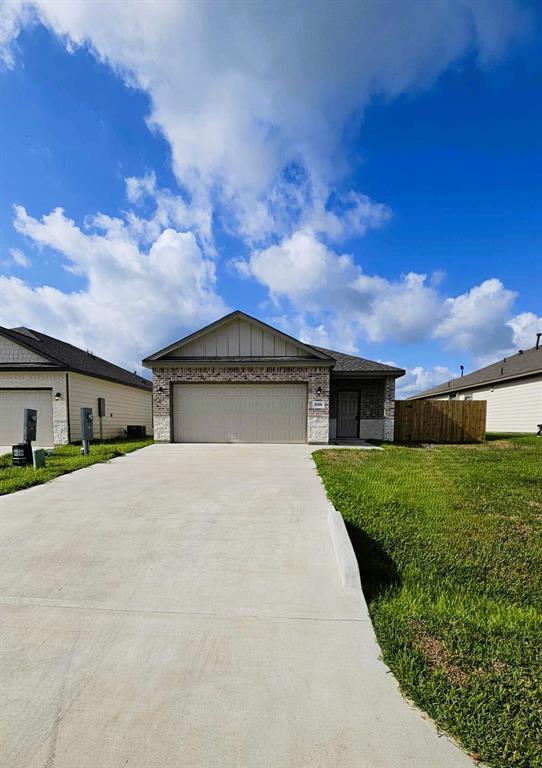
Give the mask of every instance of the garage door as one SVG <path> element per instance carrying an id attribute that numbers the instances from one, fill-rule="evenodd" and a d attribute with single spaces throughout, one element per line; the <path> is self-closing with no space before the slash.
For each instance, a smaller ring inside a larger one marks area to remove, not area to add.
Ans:
<path id="1" fill-rule="evenodd" d="M 37 430 L 37 438 L 34 445 L 53 446 L 52 389 L 43 390 L 33 389 L 2 389 L 0 393 L 0 445 L 11 445 L 22 441 L 23 435 L 23 413 L 25 408 L 32 408 L 36 410 L 38 415 Z"/>
<path id="2" fill-rule="evenodd" d="M 306 443 L 306 386 L 302 384 L 178 384 L 173 389 L 174 442 L 240 442 L 263 443 Z"/>

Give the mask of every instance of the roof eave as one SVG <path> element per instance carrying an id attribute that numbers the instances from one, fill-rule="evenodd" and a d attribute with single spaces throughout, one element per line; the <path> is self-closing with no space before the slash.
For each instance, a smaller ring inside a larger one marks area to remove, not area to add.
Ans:
<path id="1" fill-rule="evenodd" d="M 411 396 L 406 400 L 413 400 L 428 397 L 434 397 L 447 394 L 451 394 L 455 392 L 480 388 L 494 385 L 499 383 L 512 381 L 538 375 L 542 375 L 542 367 L 540 369 L 487 380 L 469 384 L 457 385 L 446 387 L 437 391 L 430 390 Z"/>
<path id="2" fill-rule="evenodd" d="M 223 367 L 277 366 L 300 366 L 305 367 L 310 366 L 327 367 L 332 368 L 335 364 L 335 360 L 327 360 L 315 358 L 304 358 L 256 357 L 244 359 L 226 358 L 198 358 L 181 357 L 177 358 L 167 358 L 155 360 L 148 357 L 142 361 L 143 366 L 151 370 L 155 368 L 164 367 L 212 367 L 216 366 Z"/>
<path id="3" fill-rule="evenodd" d="M 399 369 L 393 370 L 381 370 L 367 371 L 363 370 L 355 371 L 350 371 L 332 370 L 331 374 L 333 378 L 358 378 L 362 377 L 371 378 L 384 378 L 388 377 L 393 378 L 398 378 L 405 375 L 406 371 Z"/>

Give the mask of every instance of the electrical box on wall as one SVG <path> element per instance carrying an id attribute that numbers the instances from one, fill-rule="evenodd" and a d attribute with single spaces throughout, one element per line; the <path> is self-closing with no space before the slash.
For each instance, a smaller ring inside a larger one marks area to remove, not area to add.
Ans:
<path id="1" fill-rule="evenodd" d="M 104 417 L 105 415 L 105 398 L 98 398 L 98 413 L 99 417 Z"/>

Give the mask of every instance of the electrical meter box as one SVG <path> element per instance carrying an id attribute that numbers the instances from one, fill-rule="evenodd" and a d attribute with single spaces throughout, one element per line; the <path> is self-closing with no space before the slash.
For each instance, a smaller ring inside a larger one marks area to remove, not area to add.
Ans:
<path id="1" fill-rule="evenodd" d="M 37 411 L 33 409 L 24 409 L 23 426 L 23 440 L 26 444 L 36 440 L 37 424 Z"/>
<path id="2" fill-rule="evenodd" d="M 92 408 L 86 407 L 80 408 L 81 426 L 81 439 L 84 441 L 88 441 L 93 439 L 93 417 Z"/>
<path id="3" fill-rule="evenodd" d="M 105 415 L 105 398 L 98 398 L 98 416 L 100 417 L 104 417 Z"/>

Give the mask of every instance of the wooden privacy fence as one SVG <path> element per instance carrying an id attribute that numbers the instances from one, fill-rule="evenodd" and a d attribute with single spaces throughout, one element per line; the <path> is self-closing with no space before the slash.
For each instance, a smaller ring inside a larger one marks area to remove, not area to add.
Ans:
<path id="1" fill-rule="evenodd" d="M 482 400 L 475 401 L 457 400 L 429 400 L 395 401 L 395 418 L 394 439 L 398 442 L 422 442 L 455 443 L 481 441 L 485 439 L 486 423 L 486 401 Z"/>

